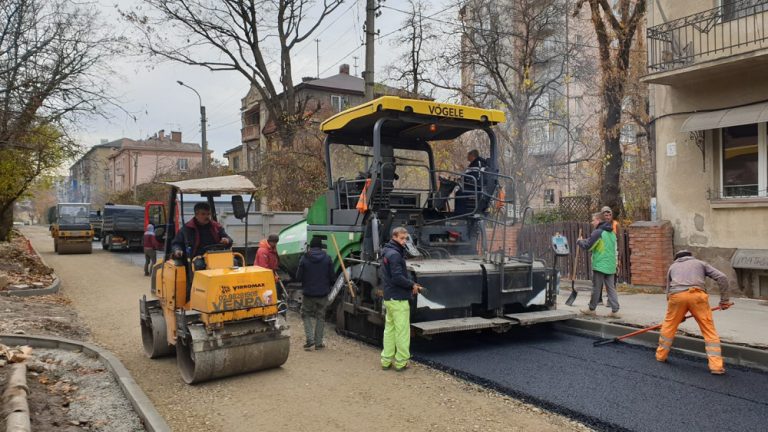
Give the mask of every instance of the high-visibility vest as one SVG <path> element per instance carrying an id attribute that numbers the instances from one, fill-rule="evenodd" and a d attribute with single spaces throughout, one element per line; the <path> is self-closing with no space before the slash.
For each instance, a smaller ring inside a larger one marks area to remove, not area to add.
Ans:
<path id="1" fill-rule="evenodd" d="M 367 197 L 367 191 L 371 183 L 371 179 L 366 179 L 366 181 L 357 203 L 356 208 L 360 213 L 364 213 L 368 210 Z"/>

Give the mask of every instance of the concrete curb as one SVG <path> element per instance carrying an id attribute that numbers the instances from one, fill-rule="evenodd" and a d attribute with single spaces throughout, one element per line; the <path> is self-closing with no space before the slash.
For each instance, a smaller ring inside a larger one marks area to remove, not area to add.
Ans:
<path id="1" fill-rule="evenodd" d="M 11 296 L 24 297 L 46 295 L 58 293 L 61 282 L 57 275 L 53 272 L 54 280 L 49 287 L 33 289 L 7 291 L 0 291 L 0 295 L 5 296 Z M 53 268 L 46 263 L 42 256 L 25 235 L 29 246 L 35 253 L 44 265 L 50 268 Z"/>
<path id="2" fill-rule="evenodd" d="M 29 345 L 36 348 L 58 349 L 81 352 L 85 355 L 98 358 L 105 364 L 116 379 L 125 395 L 138 415 L 142 420 L 147 430 L 151 432 L 170 432 L 171 430 L 165 420 L 159 413 L 146 395 L 132 377 L 120 360 L 113 353 L 86 342 L 82 342 L 56 337 L 0 334 L 0 342 L 7 345 Z"/>
<path id="3" fill-rule="evenodd" d="M 54 294 L 59 292 L 60 285 L 61 281 L 54 273 L 54 279 L 53 283 L 46 288 L 42 288 L 34 289 L 36 288 L 21 290 L 12 290 L 0 291 L 0 295 L 8 297 L 12 296 L 19 297 L 26 297 L 46 295 Z"/>
<path id="4" fill-rule="evenodd" d="M 563 331 L 601 338 L 614 338 L 638 330 L 638 328 L 593 320 L 575 319 L 555 323 L 555 327 Z M 768 351 L 729 343 L 722 343 L 722 353 L 726 363 L 768 371 Z M 701 358 L 706 358 L 703 339 L 679 335 L 674 338 L 673 351 Z M 651 331 L 625 340 L 623 341 L 627 343 L 649 347 L 654 349 L 658 346 L 659 332 Z"/>

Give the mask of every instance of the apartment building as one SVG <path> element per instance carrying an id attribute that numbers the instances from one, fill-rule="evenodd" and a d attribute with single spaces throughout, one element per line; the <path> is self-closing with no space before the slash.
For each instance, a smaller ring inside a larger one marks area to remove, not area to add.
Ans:
<path id="1" fill-rule="evenodd" d="M 168 173 L 184 173 L 200 165 L 202 161 L 202 148 L 198 143 L 183 143 L 181 132 L 174 131 L 166 135 L 164 129 L 146 139 L 134 140 L 124 138 L 121 146 L 115 149 L 108 158 L 108 182 L 110 192 L 122 192 L 130 190 L 137 185 L 152 181 L 158 175 Z"/>
<path id="2" fill-rule="evenodd" d="M 650 84 L 651 106 L 657 153 L 658 215 L 662 218 L 671 221 L 675 230 L 675 247 L 689 249 L 731 275 L 734 287 L 753 297 L 768 297 L 768 73 L 768 0 L 656 0 L 648 3 L 648 75 L 642 79 Z"/>

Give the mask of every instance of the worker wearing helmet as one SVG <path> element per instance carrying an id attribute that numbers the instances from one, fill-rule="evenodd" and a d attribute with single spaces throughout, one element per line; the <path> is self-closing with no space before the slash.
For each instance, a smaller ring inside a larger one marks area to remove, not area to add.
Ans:
<path id="1" fill-rule="evenodd" d="M 666 289 L 668 304 L 666 315 L 660 331 L 659 344 L 656 353 L 657 361 L 666 362 L 678 327 L 689 310 L 697 322 L 705 342 L 705 349 L 708 359 L 708 365 L 711 373 L 717 375 L 725 374 L 719 336 L 715 328 L 709 303 L 709 297 L 705 289 L 705 278 L 708 277 L 716 281 L 720 290 L 720 306 L 723 310 L 728 308 L 733 304 L 729 301 L 728 288 L 728 279 L 724 274 L 707 263 L 693 257 L 691 251 L 681 250 L 675 256 L 675 260 L 671 265 L 668 272 Z"/>

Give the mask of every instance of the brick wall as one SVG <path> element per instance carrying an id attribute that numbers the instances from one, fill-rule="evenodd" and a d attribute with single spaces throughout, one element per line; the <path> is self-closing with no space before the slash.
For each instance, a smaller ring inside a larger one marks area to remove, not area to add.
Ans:
<path id="1" fill-rule="evenodd" d="M 517 241 L 521 226 L 521 224 L 517 224 L 506 229 L 506 239 L 505 250 L 508 256 L 515 256 L 517 253 Z M 493 241 L 490 240 L 493 235 L 493 229 L 487 229 L 487 236 L 489 248 L 492 252 L 502 248 L 504 231 L 502 227 L 498 227 Z"/>
<path id="2" fill-rule="evenodd" d="M 630 261 L 632 285 L 637 285 L 663 287 L 666 285 L 666 278 L 668 267 L 672 263 L 674 254 L 673 241 L 673 229 L 670 221 L 659 221 L 651 222 L 641 221 L 633 223 L 628 229 L 629 233 Z"/>

